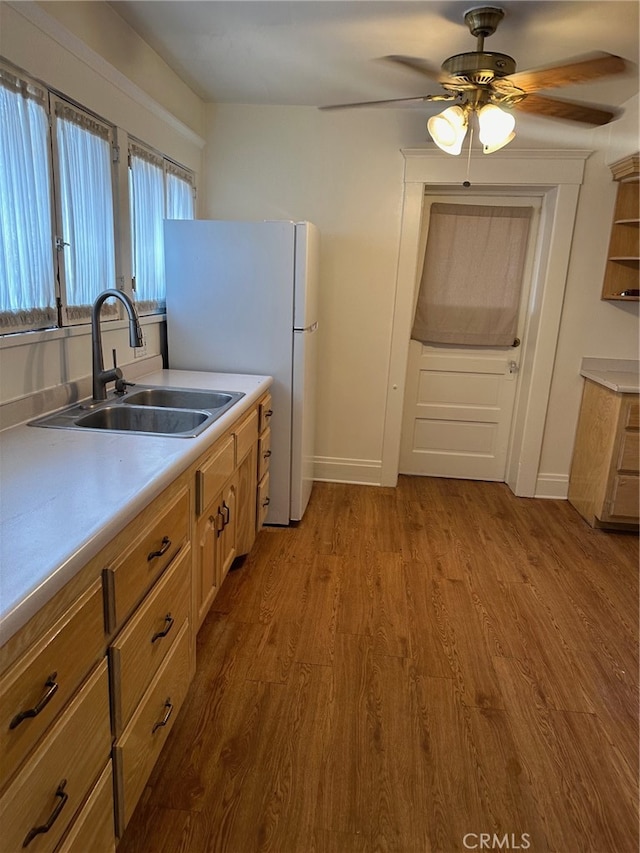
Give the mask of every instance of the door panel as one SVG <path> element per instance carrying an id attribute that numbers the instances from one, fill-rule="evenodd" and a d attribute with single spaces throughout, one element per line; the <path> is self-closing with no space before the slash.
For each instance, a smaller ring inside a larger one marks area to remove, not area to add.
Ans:
<path id="1" fill-rule="evenodd" d="M 522 347 L 504 347 L 496 348 L 426 344 L 410 340 L 399 465 L 400 473 L 457 478 L 504 481 Z M 445 201 L 458 201 L 473 204 L 533 206 L 518 325 L 518 338 L 524 338 L 540 205 L 539 198 L 491 196 L 464 197 L 430 197 L 426 206 L 423 245 L 425 245 L 430 203 Z"/>

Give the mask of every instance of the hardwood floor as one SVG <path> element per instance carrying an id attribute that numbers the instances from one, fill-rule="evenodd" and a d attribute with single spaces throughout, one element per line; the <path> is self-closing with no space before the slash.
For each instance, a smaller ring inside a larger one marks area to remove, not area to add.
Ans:
<path id="1" fill-rule="evenodd" d="M 317 483 L 305 519 L 294 529 L 264 529 L 243 567 L 229 574 L 198 637 L 198 671 L 188 699 L 117 853 L 374 853 L 514 849 L 560 853 L 637 853 L 638 837 L 638 536 L 592 530 L 567 502 L 515 498 L 504 484 L 401 477 L 397 489 Z"/>

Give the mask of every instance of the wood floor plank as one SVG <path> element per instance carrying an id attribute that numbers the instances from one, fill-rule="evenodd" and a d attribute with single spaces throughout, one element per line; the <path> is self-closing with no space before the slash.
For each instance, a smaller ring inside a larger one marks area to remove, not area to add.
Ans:
<path id="1" fill-rule="evenodd" d="M 423 675 L 447 678 L 452 678 L 453 674 L 445 650 L 445 644 L 438 630 L 437 609 L 432 592 L 432 585 L 435 578 L 435 571 L 425 562 L 405 562 L 402 567 L 406 577 L 408 626 L 411 655 L 416 671 Z"/>
<path id="2" fill-rule="evenodd" d="M 329 736 L 323 761 L 319 796 L 317 826 L 325 830 L 349 834 L 368 833 L 371 826 L 371 804 L 373 800 L 373 780 L 369 771 L 370 756 L 374 749 L 374 721 L 371 715 L 371 689 L 373 666 L 372 637 L 343 633 L 336 636 L 336 656 L 334 661 L 332 690 L 329 702 Z"/>
<path id="3" fill-rule="evenodd" d="M 567 502 L 519 499 L 503 484 L 400 477 L 396 489 L 316 483 L 304 520 L 290 528 L 265 528 L 241 566 L 229 573 L 198 636 L 196 677 L 117 853 L 413 853 L 466 851 L 465 833 L 487 833 L 513 848 L 526 835 L 532 853 L 636 853 L 638 838 L 638 536 L 591 529 Z"/>
<path id="4" fill-rule="evenodd" d="M 309 600 L 305 611 L 295 655 L 296 662 L 324 665 L 331 665 L 334 659 L 335 639 L 337 627 L 339 592 L 345 570 L 345 558 L 332 555 L 316 555 L 310 570 L 311 574 Z"/>
<path id="5" fill-rule="evenodd" d="M 503 702 L 496 675 L 490 650 L 485 643 L 482 627 L 472 603 L 468 589 L 463 581 L 444 580 L 433 584 L 440 634 L 444 639 L 445 650 L 462 702 L 469 706 L 500 708 Z"/>

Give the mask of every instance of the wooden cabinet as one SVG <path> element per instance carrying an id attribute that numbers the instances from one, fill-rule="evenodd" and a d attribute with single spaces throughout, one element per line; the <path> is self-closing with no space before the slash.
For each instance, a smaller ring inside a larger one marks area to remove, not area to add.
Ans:
<path id="1" fill-rule="evenodd" d="M 2 829 L 2 849 L 9 851 L 18 851 L 24 848 L 41 853 L 53 851 L 109 761 L 111 745 L 107 668 L 107 662 L 103 660 L 72 700 L 66 710 L 56 721 L 0 799 L 0 825 Z"/>
<path id="2" fill-rule="evenodd" d="M 113 748 L 116 835 L 121 836 L 156 760 L 169 728 L 168 714 L 175 719 L 195 670 L 195 653 L 191 623 L 191 587 L 192 573 L 191 522 L 192 491 L 189 487 L 190 476 L 178 479 L 145 510 L 125 531 L 133 531 L 121 553 L 116 552 L 103 571 L 107 621 L 113 638 L 108 651 L 113 734 L 116 739 Z M 180 667 L 179 679 L 172 672 L 177 653 Z M 157 690 L 165 694 L 166 710 L 158 699 Z M 159 728 L 166 729 L 163 735 L 155 735 Z M 152 729 L 155 736 L 149 740 Z"/>
<path id="3" fill-rule="evenodd" d="M 256 527 L 259 531 L 264 524 L 268 511 L 269 501 L 269 470 L 271 454 L 271 442 L 270 421 L 273 413 L 271 396 L 268 392 L 259 403 L 258 414 L 259 439 L 258 444 L 258 481 L 256 499 Z"/>
<path id="4" fill-rule="evenodd" d="M 116 820 L 118 835 L 121 836 L 133 812 L 186 696 L 191 677 L 190 667 L 192 642 L 188 624 L 184 624 L 169 653 L 158 670 L 123 733 L 114 745 L 114 763 L 116 775 Z"/>
<path id="5" fill-rule="evenodd" d="M 101 581 L 97 578 L 91 585 L 31 648 L 10 669 L 3 677 L 0 684 L 0 788 L 4 785 L 36 745 L 58 714 L 62 711 L 96 662 L 104 655 L 105 641 L 103 622 L 103 598 Z"/>
<path id="6" fill-rule="evenodd" d="M 613 177 L 618 183 L 617 194 L 602 292 L 602 299 L 609 300 L 636 301 L 640 298 L 639 288 L 640 254 L 640 239 L 639 178 L 638 153 L 619 161 L 611 166 Z"/>
<path id="7" fill-rule="evenodd" d="M 586 379 L 584 389 L 569 482 L 569 501 L 593 527 L 637 527 L 639 518 L 639 428 L 640 424 L 638 394 L 620 393 Z"/>
<path id="8" fill-rule="evenodd" d="M 174 498 L 154 502 L 155 512 L 149 524 L 135 530 L 133 542 L 104 569 L 106 600 L 107 626 L 110 632 L 120 626 L 185 544 L 189 536 L 189 496 L 187 488 L 183 488 Z"/>
<path id="9" fill-rule="evenodd" d="M 258 472 L 264 489 L 268 481 L 268 463 L 258 461 L 259 428 L 262 457 L 268 450 L 268 414 L 256 404 L 228 429 L 212 447 L 184 471 L 97 554 L 0 649 L 0 822 L 3 851 L 23 849 L 61 853 L 112 853 L 127 824 L 185 698 L 195 670 L 195 634 L 235 558 L 250 551 L 260 522 L 257 518 Z"/>
<path id="10" fill-rule="evenodd" d="M 258 433 L 258 410 L 253 408 L 234 428 L 231 435 L 220 440 L 199 464 L 196 473 L 196 505 L 197 511 L 194 583 L 197 626 L 201 625 L 229 569 L 237 556 L 248 553 L 255 538 L 256 453 Z"/>

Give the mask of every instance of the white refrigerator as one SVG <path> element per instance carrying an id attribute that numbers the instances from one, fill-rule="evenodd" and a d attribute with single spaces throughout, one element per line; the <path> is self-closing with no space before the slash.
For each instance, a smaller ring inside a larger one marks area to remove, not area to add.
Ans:
<path id="1" fill-rule="evenodd" d="M 273 376 L 272 397 L 270 480 L 270 502 L 266 523 L 283 526 L 302 518 L 311 493 L 313 478 L 317 328 L 317 293 L 319 238 L 317 228 L 309 222 L 272 221 L 248 222 L 214 220 L 169 220 L 165 222 L 165 250 L 168 358 L 170 368 L 231 373 L 266 374 Z"/>

